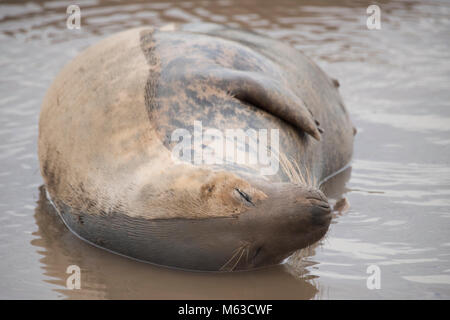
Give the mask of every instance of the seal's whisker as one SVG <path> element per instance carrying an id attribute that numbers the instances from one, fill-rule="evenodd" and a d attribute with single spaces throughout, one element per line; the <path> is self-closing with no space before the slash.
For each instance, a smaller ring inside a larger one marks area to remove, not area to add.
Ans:
<path id="1" fill-rule="evenodd" d="M 246 257 L 246 262 L 248 262 L 249 251 L 250 243 L 244 243 L 244 244 L 234 250 L 232 255 L 231 258 L 218 270 L 225 271 L 233 271 L 239 263 L 244 255 L 244 252 Z M 231 268 L 227 268 L 228 265 L 234 261 L 235 260 L 237 260 L 233 265 Z"/>
<path id="2" fill-rule="evenodd" d="M 291 182 L 298 184 L 306 185 L 315 186 L 316 182 L 312 177 L 307 167 L 302 171 L 299 164 L 293 157 L 288 158 L 285 154 L 280 154 L 280 163 L 283 171 Z M 302 172 L 305 171 L 305 173 Z"/>
<path id="3" fill-rule="evenodd" d="M 292 177 L 287 167 L 287 163 L 286 165 L 287 160 L 284 154 L 280 154 L 280 158 L 279 156 L 281 166 L 284 173 L 285 173 L 289 180 L 292 180 Z"/>
<path id="4" fill-rule="evenodd" d="M 296 170 L 298 173 L 300 179 L 303 184 L 306 185 L 307 183 L 307 182 L 297 162 L 293 159 L 292 161 L 294 164 L 296 168 Z"/>
<path id="5" fill-rule="evenodd" d="M 306 181 L 308 185 L 313 185 L 313 182 L 311 178 L 310 172 L 307 168 L 305 171 L 306 175 Z"/>
<path id="6" fill-rule="evenodd" d="M 281 153 L 279 159 L 280 157 L 280 162 L 283 171 L 291 182 L 296 183 L 301 183 L 301 179 L 291 162 L 292 161 L 288 159 L 286 155 Z"/>
<path id="7" fill-rule="evenodd" d="M 244 247 L 245 246 L 243 246 L 236 248 L 233 252 L 233 253 L 231 257 L 219 270 L 226 270 L 226 266 L 233 261 L 233 260 L 239 253 Z M 233 269 L 229 270 L 232 271 L 232 270 Z"/>
<path id="8" fill-rule="evenodd" d="M 231 271 L 233 271 L 236 267 L 240 261 L 243 255 L 244 251 L 246 251 L 246 247 L 242 247 L 241 254 L 240 253 L 239 257 L 236 262 L 230 270 Z"/>

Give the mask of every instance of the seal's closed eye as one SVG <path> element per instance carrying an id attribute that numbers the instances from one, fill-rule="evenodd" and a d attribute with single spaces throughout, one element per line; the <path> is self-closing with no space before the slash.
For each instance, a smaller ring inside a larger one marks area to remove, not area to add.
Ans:
<path id="1" fill-rule="evenodd" d="M 202 71 L 202 78 L 207 74 L 208 80 L 228 92 L 233 96 L 241 101 L 252 105 L 266 111 L 300 129 L 320 141 L 320 130 L 313 117 L 311 111 L 307 108 L 303 101 L 288 88 L 283 86 L 275 80 L 256 72 L 243 71 L 224 68 L 216 68 L 206 71 Z"/>
<path id="2" fill-rule="evenodd" d="M 251 196 L 246 193 L 238 188 L 235 188 L 235 189 L 240 196 L 247 202 L 253 206 L 255 206 L 255 205 L 252 201 L 252 200 Z"/>

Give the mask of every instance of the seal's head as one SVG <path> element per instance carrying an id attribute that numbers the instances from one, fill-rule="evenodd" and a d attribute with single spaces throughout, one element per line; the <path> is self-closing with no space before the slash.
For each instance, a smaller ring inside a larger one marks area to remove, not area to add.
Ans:
<path id="1" fill-rule="evenodd" d="M 295 251 L 313 244 L 322 238 L 328 229 L 331 220 L 330 207 L 324 194 L 317 189 L 308 186 L 291 183 L 274 183 L 257 178 L 253 179 L 242 178 L 230 173 L 218 173 L 197 187 L 189 188 L 198 190 L 198 196 L 184 196 L 171 199 L 174 206 L 196 210 L 195 214 L 207 213 L 203 218 L 177 218 L 154 220 L 151 228 L 147 230 L 151 239 L 148 246 L 141 253 L 147 252 L 142 258 L 159 264 L 186 269 L 214 271 L 226 271 L 243 270 L 278 264 Z M 170 237 L 172 241 L 162 241 Z"/>
<path id="2" fill-rule="evenodd" d="M 238 202 L 247 209 L 242 212 L 236 217 L 227 222 L 220 220 L 204 222 L 207 224 L 211 223 L 216 225 L 216 236 L 211 241 L 220 244 L 210 256 L 216 256 L 218 265 L 214 267 L 220 270 L 230 270 L 247 269 L 276 264 L 280 262 L 296 250 L 309 246 L 322 238 L 328 229 L 331 220 L 330 207 L 326 198 L 321 191 L 310 187 L 289 183 L 276 183 L 261 181 L 254 181 L 249 185 L 232 187 L 224 192 L 232 194 L 232 201 Z M 224 228 L 217 227 L 221 224 L 228 226 Z"/>

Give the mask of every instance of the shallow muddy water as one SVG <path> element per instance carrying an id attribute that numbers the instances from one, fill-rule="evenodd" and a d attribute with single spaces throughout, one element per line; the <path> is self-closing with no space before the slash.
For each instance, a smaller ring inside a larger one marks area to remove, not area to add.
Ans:
<path id="1" fill-rule="evenodd" d="M 69 1 L 36 2 L 6 1 L 0 5 L 0 298 L 159 298 L 201 298 L 210 299 L 231 298 L 346 299 L 361 298 L 449 299 L 450 293 L 450 2 L 390 1 L 377 2 L 381 9 L 381 30 L 369 30 L 366 25 L 368 1 L 220 1 L 154 2 L 78 1 L 81 11 L 81 30 L 66 29 L 66 11 Z M 358 129 L 352 166 L 328 183 L 325 190 L 332 199 L 348 198 L 350 210 L 336 216 L 326 237 L 319 246 L 302 252 L 304 258 L 294 257 L 286 264 L 261 270 L 228 274 L 197 273 L 173 270 L 141 263 L 92 247 L 68 232 L 42 197 L 36 145 L 40 105 L 46 90 L 61 67 L 83 49 L 110 34 L 128 28 L 145 25 L 162 26 L 171 22 L 182 23 L 205 22 L 255 30 L 287 42 L 310 57 L 341 84 L 340 91 Z M 81 290 L 66 289 L 66 267 L 77 264 L 81 269 Z M 380 267 L 381 289 L 369 290 L 367 286 L 367 268 L 372 265 Z"/>

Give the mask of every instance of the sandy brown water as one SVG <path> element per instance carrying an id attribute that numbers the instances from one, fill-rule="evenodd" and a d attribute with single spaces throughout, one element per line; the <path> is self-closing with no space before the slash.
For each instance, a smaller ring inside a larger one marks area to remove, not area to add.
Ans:
<path id="1" fill-rule="evenodd" d="M 209 299 L 232 298 L 342 299 L 359 298 L 450 299 L 450 3 L 446 1 L 378 1 L 381 11 L 381 30 L 368 30 L 366 25 L 368 1 L 224 1 L 157 2 L 77 1 L 81 9 L 81 30 L 66 29 L 66 11 L 69 1 L 27 1 L 1 2 L 0 10 L 0 298 L 202 298 Z M 40 105 L 46 90 L 61 67 L 83 49 L 110 34 L 128 28 L 145 25 L 162 26 L 171 22 L 184 23 L 201 22 L 225 24 L 232 27 L 249 28 L 287 42 L 314 60 L 331 76 L 339 79 L 344 100 L 358 129 L 352 166 L 327 184 L 327 193 L 332 199 L 347 198 L 351 206 L 348 211 L 336 216 L 328 234 L 320 246 L 303 253 L 304 259 L 291 259 L 290 263 L 262 270 L 227 274 L 198 273 L 172 270 L 133 261 L 90 246 L 67 231 L 40 194 L 41 178 L 38 167 L 36 143 Z M 81 267 L 81 290 L 66 289 L 66 267 L 74 264 Z M 381 269 L 381 289 L 368 290 L 366 267 L 376 264 Z"/>

